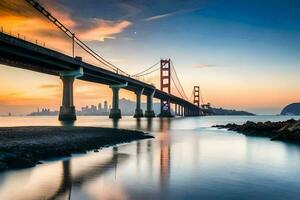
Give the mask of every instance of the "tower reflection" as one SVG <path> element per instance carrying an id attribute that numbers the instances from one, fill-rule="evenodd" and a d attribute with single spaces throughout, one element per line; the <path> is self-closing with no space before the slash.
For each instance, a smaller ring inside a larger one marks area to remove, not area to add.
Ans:
<path id="1" fill-rule="evenodd" d="M 152 132 L 153 130 L 153 126 L 152 128 L 153 124 L 153 118 L 147 118 L 147 131 Z"/>
<path id="2" fill-rule="evenodd" d="M 112 119 L 112 127 L 117 129 L 119 126 L 119 119 Z"/>
<path id="3" fill-rule="evenodd" d="M 63 168 L 61 177 L 62 177 L 60 185 L 57 191 L 51 197 L 47 198 L 48 200 L 63 199 L 71 199 L 72 187 L 73 186 L 79 187 L 84 184 L 93 180 L 100 176 L 102 176 L 112 170 L 114 170 L 115 176 L 116 179 L 116 174 L 118 163 L 122 162 L 124 159 L 122 158 L 128 158 L 121 155 L 122 159 L 119 159 L 118 148 L 119 147 L 114 147 L 112 153 L 112 157 L 108 160 L 105 161 L 107 162 L 100 162 L 92 167 L 91 167 L 87 169 L 85 168 L 76 173 L 72 175 L 72 163 L 70 160 L 66 160 L 62 162 L 62 168 Z"/>
<path id="4" fill-rule="evenodd" d="M 136 118 L 136 128 L 137 130 L 141 130 L 141 119 L 140 118 Z"/>
<path id="5" fill-rule="evenodd" d="M 164 118 L 160 119 L 160 179 L 161 199 L 165 199 L 168 192 L 167 192 L 169 185 L 170 174 L 171 164 L 171 151 L 170 140 L 169 131 L 171 123 L 171 120 L 168 118 Z"/>
<path id="6" fill-rule="evenodd" d="M 62 162 L 63 167 L 62 180 L 58 190 L 54 195 L 49 198 L 49 200 L 53 200 L 58 199 L 62 196 L 67 195 L 68 198 L 67 199 L 71 200 L 72 182 L 71 167 L 70 160 L 66 160 Z"/>
<path id="7" fill-rule="evenodd" d="M 75 121 L 60 121 L 60 123 L 62 126 L 71 127 L 75 125 Z"/>

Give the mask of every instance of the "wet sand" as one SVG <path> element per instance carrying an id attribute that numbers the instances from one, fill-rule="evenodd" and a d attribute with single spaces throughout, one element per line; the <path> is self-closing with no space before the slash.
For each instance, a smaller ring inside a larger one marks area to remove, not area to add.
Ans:
<path id="1" fill-rule="evenodd" d="M 135 140 L 148 139 L 154 137 L 142 132 L 109 128 L 87 127 L 68 127 L 52 126 L 50 127 L 45 126 L 41 127 L 0 127 L 0 170 L 13 169 L 19 168 L 32 167 L 40 163 L 41 160 L 45 160 L 51 158 L 69 156 L 73 153 L 83 153 L 92 150 L 97 150 L 100 148 L 122 143 L 130 142 Z"/>

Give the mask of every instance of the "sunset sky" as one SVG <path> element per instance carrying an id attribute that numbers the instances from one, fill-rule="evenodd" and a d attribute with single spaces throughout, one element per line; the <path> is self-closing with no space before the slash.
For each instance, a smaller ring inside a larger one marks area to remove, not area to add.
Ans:
<path id="1" fill-rule="evenodd" d="M 300 0 L 270 0 L 266 1 L 256 0 L 158 0 L 145 1 L 135 0 L 40 0 L 39 2 L 91 47 L 104 57 L 130 74 L 136 73 L 157 62 L 161 58 L 168 58 L 172 59 L 187 95 L 190 96 L 193 86 L 200 85 L 204 101 L 209 102 L 215 107 L 220 107 L 246 110 L 260 114 L 277 114 L 287 104 L 300 101 L 299 75 L 300 71 Z M 43 106 L 57 111 L 61 103 L 62 87 L 61 80 L 57 77 L 0 65 L 0 114 L 26 114 Z M 70 55 L 71 51 L 71 42 L 52 24 L 22 0 L 0 0 L 0 25 L 4 30 L 25 35 L 27 39 L 38 40 L 45 43 L 48 48 L 55 49 Z M 77 109 L 85 105 L 96 104 L 105 100 L 111 101 L 111 92 L 108 86 L 76 81 L 75 86 L 75 102 Z M 120 96 L 134 100 L 134 95 L 129 92 L 122 91 Z M 84 61 L 90 60 L 77 49 L 76 54 L 83 56 Z"/>

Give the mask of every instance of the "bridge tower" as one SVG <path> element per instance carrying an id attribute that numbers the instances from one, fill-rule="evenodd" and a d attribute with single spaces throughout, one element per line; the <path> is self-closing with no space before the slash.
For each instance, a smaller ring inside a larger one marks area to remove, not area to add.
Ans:
<path id="1" fill-rule="evenodd" d="M 171 93 L 171 60 L 169 59 L 161 59 L 160 64 L 160 79 L 161 91 L 163 91 L 169 94 Z M 171 113 L 170 103 L 170 99 L 169 98 L 167 99 L 162 99 L 161 102 L 161 113 L 157 116 L 162 117 L 173 117 Z"/>
<path id="2" fill-rule="evenodd" d="M 194 99 L 193 103 L 199 107 L 200 107 L 200 87 L 198 86 L 194 86 L 194 88 L 193 92 L 194 94 L 193 93 L 194 98 Z"/>
<path id="3" fill-rule="evenodd" d="M 199 109 L 195 111 L 196 116 L 200 115 L 204 115 L 203 111 L 201 110 L 200 103 L 200 99 L 201 101 L 200 96 L 200 87 L 198 86 L 194 86 L 193 94 L 194 98 L 193 102 Z"/>

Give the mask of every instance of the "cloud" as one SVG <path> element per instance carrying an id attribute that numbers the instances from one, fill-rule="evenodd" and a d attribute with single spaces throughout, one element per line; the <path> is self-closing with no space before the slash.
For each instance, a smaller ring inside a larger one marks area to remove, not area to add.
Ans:
<path id="1" fill-rule="evenodd" d="M 40 86 L 40 88 L 45 89 L 49 89 L 56 88 L 54 89 L 59 88 L 60 88 L 60 86 L 55 84 L 44 84 Z"/>
<path id="2" fill-rule="evenodd" d="M 79 35 L 80 39 L 87 41 L 103 41 L 106 39 L 115 39 L 116 34 L 118 34 L 122 32 L 132 24 L 130 21 L 124 20 L 118 20 L 114 21 L 106 20 L 99 18 L 82 18 L 78 17 L 74 18 L 72 16 L 72 12 L 67 8 L 63 5 L 57 2 L 53 2 L 48 8 L 54 16 L 58 19 L 67 27 L 78 35 Z M 45 5 L 50 5 L 48 4 L 45 1 Z"/>
<path id="3" fill-rule="evenodd" d="M 106 39 L 116 39 L 115 35 L 120 33 L 122 32 L 132 24 L 131 22 L 126 20 L 114 21 L 105 20 L 97 18 L 93 18 L 88 20 L 87 21 L 89 27 L 84 29 L 84 28 L 77 29 L 80 37 L 81 38 L 86 41 L 103 41 Z"/>
<path id="4" fill-rule="evenodd" d="M 174 13 L 170 13 L 159 15 L 154 16 L 147 18 L 145 18 L 144 21 L 152 21 L 168 17 L 176 15 L 176 12 L 172 12 Z"/>
<path id="5" fill-rule="evenodd" d="M 189 9 L 185 9 L 173 12 L 171 12 L 159 15 L 149 17 L 144 19 L 143 21 L 153 21 L 158 20 L 164 18 L 171 17 L 176 15 L 188 13 L 196 11 L 201 9 L 203 7 L 199 7 L 197 8 Z"/>
<path id="6" fill-rule="evenodd" d="M 193 65 L 193 68 L 205 68 L 218 67 L 217 65 L 209 64 L 195 64 L 197 65 Z"/>
<path id="7" fill-rule="evenodd" d="M 69 38 L 43 16 L 32 8 L 29 4 L 24 1 L 14 0 L 0 0 L 0 23 L 6 31 L 10 32 L 19 33 L 26 36 L 27 40 L 31 37 L 33 41 L 38 40 L 46 43 L 46 46 L 64 51 L 66 49 L 70 49 L 71 43 Z M 47 10 L 55 17 L 61 21 L 65 26 L 75 33 L 82 39 L 86 41 L 103 41 L 106 39 L 115 39 L 117 34 L 122 32 L 132 24 L 130 21 L 122 20 L 111 21 L 98 18 L 82 18 L 74 17 L 69 9 L 55 1 L 50 4 L 43 0 L 42 0 L 43 6 L 45 5 Z"/>

